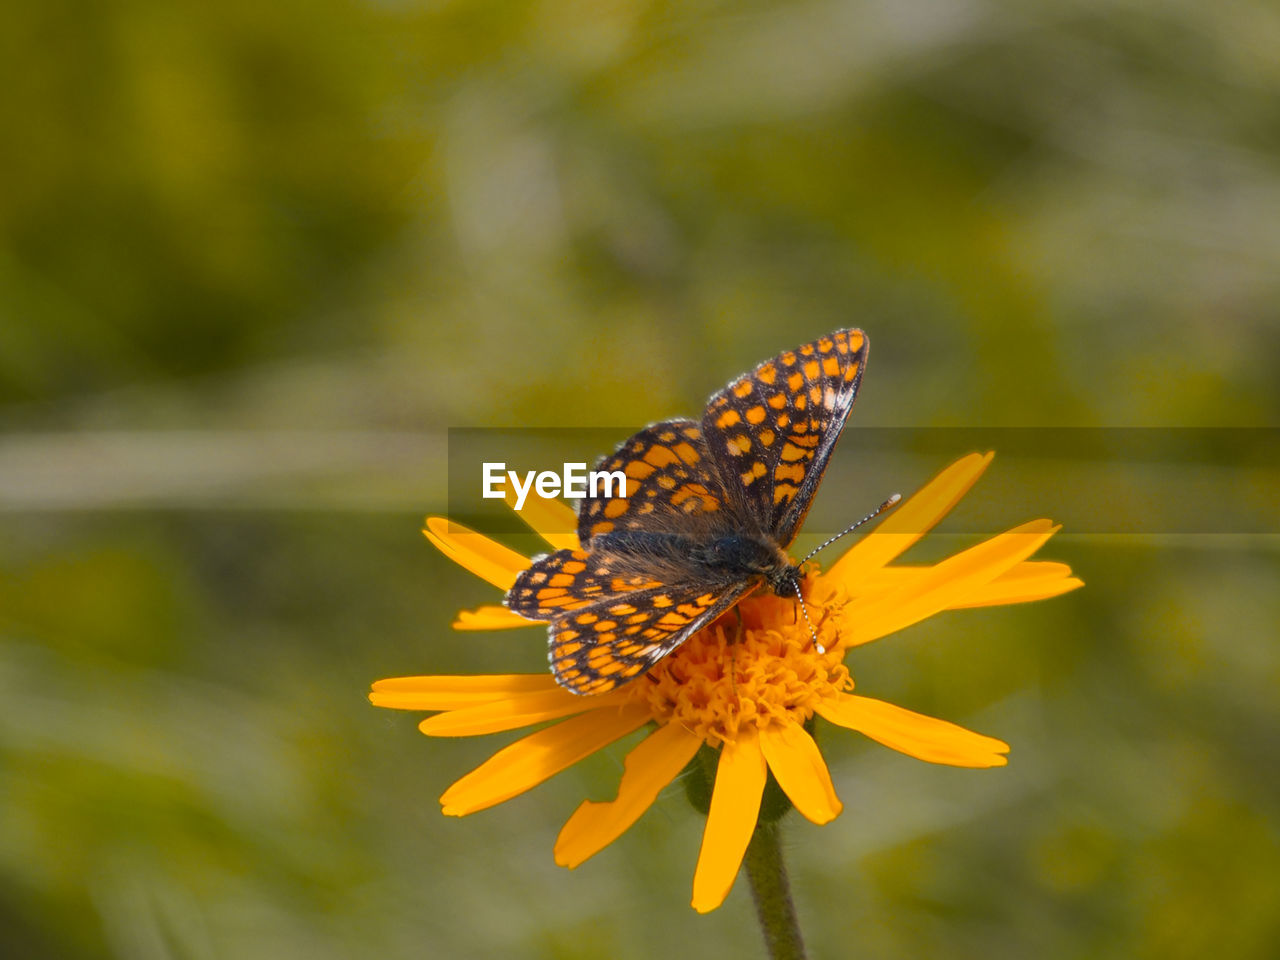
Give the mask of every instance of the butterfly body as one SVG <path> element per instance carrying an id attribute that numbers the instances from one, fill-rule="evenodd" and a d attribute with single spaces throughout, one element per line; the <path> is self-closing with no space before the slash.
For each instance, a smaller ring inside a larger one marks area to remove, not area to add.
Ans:
<path id="1" fill-rule="evenodd" d="M 600 461 L 596 469 L 624 472 L 628 480 L 624 497 L 583 499 L 578 517 L 579 550 L 562 550 L 536 559 L 518 578 L 505 599 L 510 609 L 530 619 L 550 621 L 550 663 L 557 681 L 575 693 L 603 693 L 637 677 L 742 598 L 764 586 L 780 595 L 796 595 L 799 569 L 786 552 L 803 522 L 857 392 L 867 353 L 866 337 L 859 330 L 841 330 L 768 360 L 712 396 L 701 420 L 675 419 L 645 427 Z"/>
<path id="2" fill-rule="evenodd" d="M 700 540 L 678 535 L 638 533 L 623 533 L 594 538 L 590 543 L 590 550 L 597 555 L 611 557 L 613 570 L 653 575 L 668 570 L 680 578 L 706 584 L 734 584 L 750 581 L 767 586 L 780 596 L 794 593 L 792 582 L 799 574 L 799 568 L 779 545 L 766 537 L 732 533 L 710 540 Z"/>
<path id="3" fill-rule="evenodd" d="M 784 550 L 774 542 L 748 535 L 731 534 L 708 544 L 695 546 L 690 553 L 690 561 L 711 573 L 722 572 L 732 577 L 761 576 L 777 593 L 779 584 L 788 583 L 797 570 Z"/>

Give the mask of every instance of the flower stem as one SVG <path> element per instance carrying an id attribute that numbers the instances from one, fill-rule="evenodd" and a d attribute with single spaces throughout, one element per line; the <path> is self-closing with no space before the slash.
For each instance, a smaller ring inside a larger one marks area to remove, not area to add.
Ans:
<path id="1" fill-rule="evenodd" d="M 790 893 L 788 877 L 782 857 L 778 822 L 761 821 L 757 824 L 745 856 L 744 864 L 769 956 L 773 960 L 804 960 L 805 955 L 803 943 Z"/>

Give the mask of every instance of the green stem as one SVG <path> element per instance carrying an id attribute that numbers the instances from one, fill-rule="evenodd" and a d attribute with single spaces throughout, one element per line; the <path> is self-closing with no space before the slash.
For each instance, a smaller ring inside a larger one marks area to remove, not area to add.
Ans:
<path id="1" fill-rule="evenodd" d="M 761 821 L 757 824 L 745 856 L 744 864 L 769 956 L 773 960 L 804 960 L 805 955 L 803 943 L 790 893 L 788 878 L 782 857 L 778 823 Z"/>

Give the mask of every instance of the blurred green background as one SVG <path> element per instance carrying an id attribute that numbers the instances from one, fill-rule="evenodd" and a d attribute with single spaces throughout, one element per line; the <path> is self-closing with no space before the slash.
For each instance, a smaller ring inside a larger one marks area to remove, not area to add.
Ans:
<path id="1" fill-rule="evenodd" d="M 674 788 L 623 839 L 573 873 L 553 865 L 554 835 L 582 796 L 610 797 L 623 751 L 603 753 L 505 806 L 458 821 L 438 814 L 441 790 L 512 736 L 429 742 L 410 716 L 368 707 L 367 683 L 384 675 L 543 669 L 540 632 L 452 633 L 452 612 L 497 594 L 432 551 L 418 533 L 422 514 L 446 509 L 447 427 L 614 426 L 697 412 L 708 393 L 764 357 L 841 325 L 866 327 L 875 352 L 854 419 L 859 426 L 1269 426 L 1280 406 L 1280 10 L 1272 3 L 916 3 L 345 2 L 51 2 L 0 10 L 0 715 L 0 956 L 25 959 L 762 956 L 744 883 L 709 917 L 687 908 L 701 822 Z M 829 729 L 823 739 L 846 813 L 827 828 L 792 819 L 785 835 L 802 923 L 816 957 L 1270 958 L 1280 955 L 1280 554 L 1274 525 L 1249 536 L 1063 533 L 1042 554 L 1072 563 L 1088 587 L 1046 604 L 953 613 L 857 652 L 849 661 L 863 691 L 1009 740 L 1009 768 L 979 772 L 932 767 Z M 890 491 L 859 481 L 853 430 L 822 497 L 859 515 Z M 1249 491 L 1274 507 L 1280 472 L 1207 462 L 1221 496 Z M 905 493 L 951 459 L 950 454 L 895 482 Z M 1050 472 L 1045 501 L 1070 500 L 1074 489 Z"/>

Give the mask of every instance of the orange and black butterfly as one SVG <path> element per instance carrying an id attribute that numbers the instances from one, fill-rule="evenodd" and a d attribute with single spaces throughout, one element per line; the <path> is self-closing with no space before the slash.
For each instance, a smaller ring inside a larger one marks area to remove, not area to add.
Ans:
<path id="1" fill-rule="evenodd" d="M 627 476 L 625 496 L 582 499 L 578 517 L 579 548 L 538 557 L 517 579 L 504 600 L 510 610 L 533 620 L 549 620 L 550 664 L 558 683 L 577 694 L 599 694 L 635 679 L 746 595 L 765 585 L 779 595 L 798 595 L 799 568 L 785 552 L 799 531 L 854 402 L 868 354 L 867 338 L 859 329 L 837 331 L 765 362 L 712 396 L 700 421 L 673 418 L 644 428 L 599 462 L 596 470 L 621 471 Z"/>

